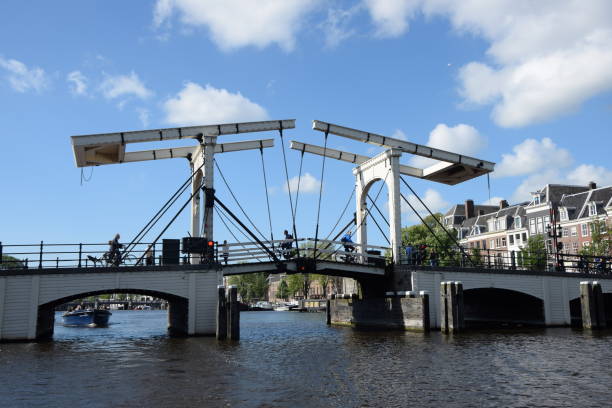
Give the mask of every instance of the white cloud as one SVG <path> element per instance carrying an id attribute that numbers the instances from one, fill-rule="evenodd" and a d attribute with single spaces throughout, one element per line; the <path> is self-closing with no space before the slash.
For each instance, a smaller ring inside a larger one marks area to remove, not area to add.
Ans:
<path id="1" fill-rule="evenodd" d="M 87 92 L 87 79 L 79 70 L 70 72 L 67 76 L 67 81 L 71 83 L 71 92 L 75 95 L 85 95 Z"/>
<path id="2" fill-rule="evenodd" d="M 152 91 L 146 88 L 136 73 L 132 71 L 129 75 L 106 76 L 105 80 L 100 84 L 100 89 L 106 99 L 115 99 L 117 98 L 134 96 L 141 99 L 146 99 L 154 94 Z"/>
<path id="3" fill-rule="evenodd" d="M 582 164 L 577 167 L 568 173 L 566 178 L 570 184 L 585 185 L 592 181 L 596 182 L 600 186 L 607 186 L 612 185 L 612 171 L 600 166 Z"/>
<path id="4" fill-rule="evenodd" d="M 548 184 L 564 183 L 564 178 L 560 171 L 556 169 L 547 169 L 531 175 L 524 179 L 514 192 L 511 198 L 513 202 L 519 202 L 531 200 L 531 193 L 539 190 Z"/>
<path id="5" fill-rule="evenodd" d="M 208 28 L 214 42 L 222 49 L 229 50 L 247 46 L 254 46 L 261 48 L 276 44 L 286 50 L 293 50 L 295 42 L 295 36 L 301 25 L 303 17 L 313 10 L 319 0 L 260 0 L 256 1 L 228 0 L 221 1 L 213 0 L 158 0 L 154 9 L 154 25 L 159 26 L 170 19 L 173 13 L 177 12 L 182 23 L 191 26 L 204 26 Z"/>
<path id="6" fill-rule="evenodd" d="M 340 44 L 343 41 L 349 38 L 355 34 L 355 30 L 349 27 L 350 21 L 359 9 L 359 5 L 350 9 L 345 10 L 341 9 L 327 9 L 327 18 L 320 26 L 325 35 L 325 45 L 329 48 L 334 48 Z"/>
<path id="7" fill-rule="evenodd" d="M 487 52 L 488 62 L 471 62 L 460 69 L 461 93 L 467 104 L 493 105 L 492 117 L 497 124 L 506 127 L 518 127 L 548 120 L 575 110 L 589 98 L 612 89 L 612 2 L 605 0 L 591 0 L 586 4 L 579 0 L 535 1 L 527 0 L 364 0 L 378 31 L 392 37 L 406 32 L 408 21 L 419 9 L 427 16 L 445 15 L 458 32 L 476 35 L 488 41 L 490 46 Z"/>
<path id="8" fill-rule="evenodd" d="M 380 37 L 395 37 L 405 33 L 408 29 L 408 19 L 414 16 L 420 5 L 421 0 L 364 0 L 364 4 L 368 8 L 369 12 L 377 27 L 376 35 Z"/>
<path id="9" fill-rule="evenodd" d="M 245 97 L 240 93 L 232 93 L 224 89 L 218 89 L 208 85 L 204 88 L 194 82 L 188 82 L 176 96 L 165 101 L 163 107 L 166 113 L 166 121 L 173 124 L 182 125 L 210 124 L 219 123 L 256 121 L 268 119 L 268 114 L 264 108 Z"/>
<path id="10" fill-rule="evenodd" d="M 432 147 L 465 155 L 473 156 L 487 146 L 487 139 L 478 132 L 474 127 L 464 124 L 460 124 L 450 127 L 443 123 L 437 125 L 430 133 L 427 145 Z M 411 160 L 411 165 L 421 168 L 425 168 L 439 161 L 418 156 L 414 156 Z"/>
<path id="11" fill-rule="evenodd" d="M 533 139 L 527 139 L 521 143 L 513 147 L 513 154 L 502 154 L 502 162 L 497 165 L 495 170 L 492 175 L 495 177 L 503 177 L 524 175 L 551 168 L 562 168 L 571 166 L 573 159 L 569 151 L 559 147 L 549 138 L 544 138 L 540 141 Z"/>
<path id="12" fill-rule="evenodd" d="M 450 205 L 437 190 L 431 189 L 427 189 L 421 199 L 429 209 L 433 213 L 446 211 Z M 429 214 L 419 201 L 417 197 L 411 194 L 406 197 L 409 202 L 419 214 L 423 219 Z M 420 221 L 418 217 L 406 202 L 402 198 L 401 203 L 401 212 L 408 214 L 408 219 L 412 222 Z"/>
<path id="13" fill-rule="evenodd" d="M 5 59 L 0 56 L 0 67 L 7 71 L 7 79 L 12 88 L 16 91 L 22 93 L 32 90 L 37 92 L 41 92 L 48 87 L 49 81 L 44 70 L 38 67 L 29 68 L 23 63 L 14 59 Z"/>
<path id="14" fill-rule="evenodd" d="M 391 137 L 402 140 L 407 141 L 407 137 L 405 133 L 400 129 L 396 129 L 391 136 Z"/>
<path id="15" fill-rule="evenodd" d="M 138 114 L 139 119 L 145 128 L 149 126 L 150 122 L 150 113 L 148 109 L 144 108 L 137 108 L 136 111 Z"/>
<path id="16" fill-rule="evenodd" d="M 494 196 L 482 203 L 484 205 L 499 205 L 500 201 L 505 199 L 502 197 Z"/>
<path id="17" fill-rule="evenodd" d="M 307 172 L 301 176 L 300 185 L 300 193 L 318 193 L 320 188 L 320 181 Z M 289 186 L 293 195 L 297 192 L 299 178 L 296 176 L 289 179 Z M 287 193 L 289 190 L 286 183 L 283 186 L 283 190 Z"/>

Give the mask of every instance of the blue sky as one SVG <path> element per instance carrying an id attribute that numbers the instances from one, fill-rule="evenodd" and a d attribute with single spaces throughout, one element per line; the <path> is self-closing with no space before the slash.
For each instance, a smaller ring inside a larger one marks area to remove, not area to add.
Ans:
<path id="1" fill-rule="evenodd" d="M 522 201 L 545 183 L 611 184 L 612 74 L 612 5 L 607 1 L 500 1 L 400 0 L 326 1 L 308 0 L 215 1 L 164 0 L 145 2 L 104 1 L 24 2 L 7 0 L 0 7 L 0 169 L 2 188 L 0 203 L 0 240 L 5 243 L 48 242 L 104 242 L 117 232 L 129 240 L 189 175 L 186 160 L 171 160 L 96 167 L 89 182 L 80 183 L 81 172 L 75 165 L 68 136 L 197 124 L 296 118 L 297 128 L 286 132 L 288 138 L 323 145 L 323 135 L 311 131 L 311 120 L 317 119 L 472 155 L 498 163 L 491 180 L 491 200 Z M 259 152 L 253 151 L 218 155 L 218 162 L 237 196 L 262 231 L 269 233 Z M 339 216 L 354 186 L 349 163 L 327 161 L 320 228 L 325 236 Z M 289 201 L 283 187 L 282 153 L 277 133 L 224 137 L 222 141 L 276 137 L 276 147 L 265 152 L 276 237 L 290 225 Z M 489 200 L 486 177 L 452 187 L 411 179 L 412 185 L 436 212 L 472 197 L 478 204 Z M 298 234 L 314 236 L 321 157 L 305 156 L 305 189 L 299 200 Z M 381 150 L 333 136 L 328 146 L 372 156 Z M 167 236 L 182 237 L 188 231 L 187 213 L 177 221 Z M 288 150 L 290 177 L 297 177 L 299 154 Z M 237 209 L 217 177 L 220 198 Z M 219 222 L 216 239 L 233 239 Z M 402 162 L 422 166 L 423 160 L 406 156 Z M 374 225 L 369 224 L 374 240 L 384 244 Z M 405 212 L 402 224 L 414 223 L 415 215 Z M 377 204 L 386 206 L 386 187 Z"/>

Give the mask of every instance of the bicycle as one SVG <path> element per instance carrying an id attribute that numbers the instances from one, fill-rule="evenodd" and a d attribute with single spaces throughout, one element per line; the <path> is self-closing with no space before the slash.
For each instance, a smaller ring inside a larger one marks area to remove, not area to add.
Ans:
<path id="1" fill-rule="evenodd" d="M 94 267 L 97 267 L 99 262 L 102 266 L 109 267 L 117 267 L 121 265 L 134 265 L 137 263 L 138 259 L 134 256 L 130 254 L 124 255 L 119 252 L 115 252 L 107 251 L 99 258 L 91 255 L 87 255 L 87 257 L 94 265 Z"/>

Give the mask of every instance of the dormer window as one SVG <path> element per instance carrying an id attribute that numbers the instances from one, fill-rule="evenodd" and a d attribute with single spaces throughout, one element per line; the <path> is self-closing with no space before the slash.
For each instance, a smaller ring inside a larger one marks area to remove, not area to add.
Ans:
<path id="1" fill-rule="evenodd" d="M 597 214 L 597 206 L 596 202 L 589 202 L 588 205 L 589 216 L 596 216 Z"/>
<path id="2" fill-rule="evenodd" d="M 566 221 L 569 219 L 568 212 L 567 208 L 563 207 L 559 209 L 560 222 L 561 221 Z"/>
<path id="3" fill-rule="evenodd" d="M 521 218 L 518 216 L 516 217 L 514 217 L 514 227 L 517 228 L 522 228 Z"/>

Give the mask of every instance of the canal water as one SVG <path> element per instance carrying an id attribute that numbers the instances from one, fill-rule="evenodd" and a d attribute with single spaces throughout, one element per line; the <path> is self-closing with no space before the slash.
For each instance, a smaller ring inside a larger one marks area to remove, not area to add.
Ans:
<path id="1" fill-rule="evenodd" d="M 165 335 L 166 311 L 116 311 L 111 318 L 114 324 L 107 328 L 91 329 L 56 326 L 54 341 L 38 343 L 0 343 L 0 407 L 379 407 L 547 407 L 612 406 L 612 334 L 594 334 L 566 329 L 471 333 L 447 337 L 435 331 L 431 334 L 365 331 L 325 326 L 324 314 L 285 312 L 242 312 L 241 317 L 241 341 L 236 344 L 218 343 L 213 337 L 170 338 Z"/>

